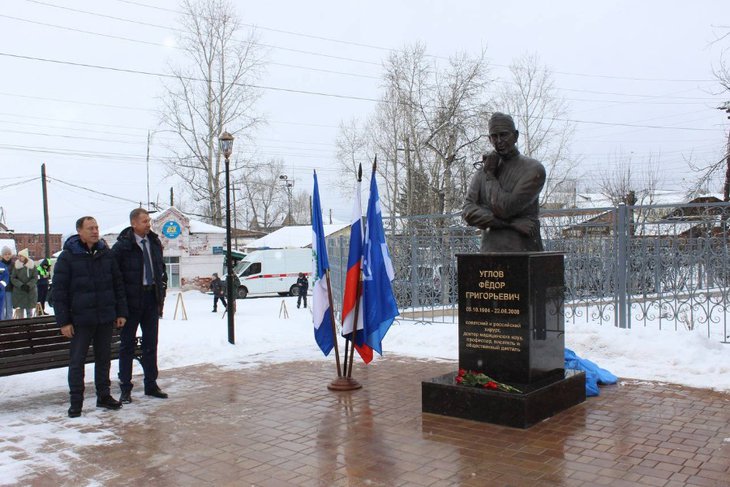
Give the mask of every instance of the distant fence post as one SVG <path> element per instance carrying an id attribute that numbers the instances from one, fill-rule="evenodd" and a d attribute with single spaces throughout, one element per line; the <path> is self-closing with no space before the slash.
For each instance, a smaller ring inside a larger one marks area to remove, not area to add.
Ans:
<path id="1" fill-rule="evenodd" d="M 617 209 L 616 228 L 617 255 L 616 272 L 617 284 L 615 289 L 616 315 L 617 321 L 616 325 L 621 328 L 630 328 L 630 316 L 628 300 L 628 261 L 627 257 L 629 240 L 629 226 L 628 209 L 626 204 L 620 203 Z"/>

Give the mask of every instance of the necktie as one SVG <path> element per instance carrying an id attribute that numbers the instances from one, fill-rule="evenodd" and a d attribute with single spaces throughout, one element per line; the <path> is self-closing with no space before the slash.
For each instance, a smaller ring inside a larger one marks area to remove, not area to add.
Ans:
<path id="1" fill-rule="evenodd" d="M 146 239 L 142 239 L 141 242 L 143 250 L 143 256 L 144 268 L 146 279 L 145 285 L 149 285 L 153 283 L 154 279 L 154 275 L 152 270 L 151 259 L 146 243 Z"/>

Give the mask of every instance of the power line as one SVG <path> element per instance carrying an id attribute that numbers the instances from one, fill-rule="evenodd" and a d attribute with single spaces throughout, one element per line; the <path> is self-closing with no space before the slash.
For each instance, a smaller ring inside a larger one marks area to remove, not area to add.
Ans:
<path id="1" fill-rule="evenodd" d="M 50 27 L 68 30 L 86 34 L 99 36 L 162 47 L 180 49 L 176 46 L 168 46 L 164 44 L 125 37 L 106 34 L 36 21 L 0 14 L 0 17 Z M 270 65 L 334 74 L 378 80 L 379 77 L 358 73 L 354 73 L 275 62 L 269 62 Z M 565 91 L 633 97 L 665 99 L 665 96 L 614 92 L 606 92 L 594 90 L 559 88 Z M 133 20 L 66 7 L 53 5 L 33 0 L 25 0 L 45 6 L 55 7 L 91 15 L 96 15 L 126 22 L 139 23 Z M 565 99 L 578 102 L 600 102 L 616 104 L 643 103 L 647 102 L 637 102 L 606 100 L 592 100 L 572 98 Z M 714 101 L 714 98 L 702 97 L 679 97 L 673 96 L 672 99 L 699 100 Z M 169 29 L 169 27 L 145 22 L 141 22 L 142 25 L 158 27 L 164 29 Z M 656 104 L 669 104 L 674 105 L 691 103 L 680 103 L 672 101 L 663 101 Z M 499 82 L 505 84 L 514 84 L 509 81 L 504 80 Z M 496 63 L 495 66 L 505 67 Z M 280 48 L 276 46 L 266 46 L 269 47 Z M 297 35 L 308 35 L 291 33 Z M 347 44 L 347 41 L 340 41 Z M 337 40 L 329 39 L 334 42 Z M 316 38 L 319 36 L 310 36 Z"/>
<path id="2" fill-rule="evenodd" d="M 72 187 L 96 194 L 123 201 L 130 202 L 134 204 L 140 203 L 139 201 L 126 198 L 99 191 L 89 188 L 75 184 L 67 182 L 57 178 L 47 176 L 47 180 L 53 181 Z"/>
<path id="3" fill-rule="evenodd" d="M 183 30 L 168 26 L 156 24 L 115 16 L 108 15 L 74 8 L 56 5 L 46 3 L 35 0 L 26 0 L 24 1 L 34 3 L 48 7 L 57 8 L 83 14 L 105 18 L 122 22 L 135 24 L 162 29 L 167 31 L 184 32 Z M 312 51 L 308 51 L 300 49 L 289 48 L 268 44 L 258 43 L 259 46 L 280 50 L 334 59 L 378 66 L 381 66 L 381 63 L 340 56 L 331 55 Z"/>
<path id="4" fill-rule="evenodd" d="M 354 46 L 367 48 L 390 52 L 394 50 L 393 49 L 386 47 L 338 39 L 316 35 L 308 34 L 263 26 L 255 24 L 245 23 L 240 24 L 253 29 L 257 29 L 280 33 L 307 38 Z M 189 15 L 188 13 L 183 11 L 145 4 L 145 3 L 128 0 L 115 0 L 122 3 L 130 4 L 177 14 L 180 15 Z"/>
<path id="5" fill-rule="evenodd" d="M 146 139 L 146 133 L 150 128 L 137 127 L 125 125 L 108 124 L 100 122 L 88 122 L 77 120 L 32 116 L 34 115 L 0 112 L 0 115 L 37 120 L 41 120 L 66 123 L 113 128 L 118 128 L 141 131 Z M 276 120 L 267 120 L 267 123 L 274 124 L 280 124 L 321 128 L 330 128 L 339 129 L 338 125 L 317 124 L 312 123 Z M 43 97 L 34 97 L 37 99 L 48 101 L 67 103 L 75 103 L 82 104 L 87 103 L 74 100 Z M 27 95 L 23 95 L 8 93 L 0 93 L 0 96 L 19 97 L 23 97 Z M 134 108 L 137 110 L 154 112 L 155 110 L 143 108 Z M 153 132 L 164 132 L 168 129 L 162 129 L 160 130 L 153 130 Z M 90 105 L 97 106 L 96 102 Z"/>
<path id="6" fill-rule="evenodd" d="M 174 31 L 182 32 L 182 29 L 156 24 L 115 16 L 73 8 L 65 6 L 52 4 L 36 0 L 25 0 L 26 2 L 63 10 L 95 16 L 112 20 L 140 25 Z"/>
<path id="7" fill-rule="evenodd" d="M 668 78 L 628 77 L 622 76 L 582 73 L 567 71 L 551 71 L 556 74 L 571 76 L 618 80 L 664 82 L 716 83 L 715 79 L 690 79 Z M 265 30 L 303 37 L 356 46 L 390 52 L 397 52 L 396 49 L 321 36 L 290 31 L 251 24 L 242 23 L 242 25 L 255 29 Z M 37 0 L 25 0 L 28 2 L 53 8 L 57 8 L 113 20 L 180 32 L 183 30 L 167 26 L 84 10 L 55 5 Z M 312 55 L 320 56 L 349 61 L 380 66 L 381 63 L 351 58 L 329 55 L 317 52 L 286 48 L 271 45 L 259 44 L 265 47 Z M 116 0 L 125 3 L 186 15 L 186 13 L 176 10 L 153 6 L 140 2 L 125 0 Z M 511 68 L 507 65 L 493 63 L 492 66 L 503 68 Z M 427 54 L 431 58 L 446 59 L 435 55 Z"/>
<path id="8" fill-rule="evenodd" d="M 2 186 L 0 186 L 0 189 L 6 189 L 4 188 L 14 187 L 26 184 L 40 179 L 40 177 L 32 177 L 34 178 L 27 179 L 22 181 L 10 183 Z"/>
<path id="9" fill-rule="evenodd" d="M 17 21 L 59 29 L 90 35 L 131 42 L 158 47 L 169 48 L 185 50 L 178 46 L 171 46 L 161 43 L 102 33 L 65 26 L 16 17 L 3 14 L 0 14 L 0 18 L 5 18 Z M 380 77 L 357 73 L 345 72 L 341 71 L 282 63 L 274 62 L 268 62 L 269 65 L 278 66 L 309 71 L 363 78 L 380 80 Z M 265 46 L 269 48 L 275 46 Z"/>
<path id="10" fill-rule="evenodd" d="M 167 78 L 177 78 L 176 76 L 163 73 L 157 73 L 145 71 L 66 61 L 0 52 L 0 56 L 4 56 L 14 58 L 32 61 L 47 62 L 56 64 L 67 65 L 92 69 L 96 69 Z M 569 119 L 554 117 L 544 117 L 545 119 L 557 121 L 570 122 L 580 124 L 591 124 L 611 126 L 621 126 L 639 128 L 662 129 L 697 131 L 715 131 L 719 129 L 709 129 L 693 127 L 672 127 L 653 125 L 642 125 L 623 123 Z M 275 87 L 251 84 L 235 83 L 236 85 L 268 90 L 293 93 L 337 98 L 340 99 L 351 99 L 361 101 L 366 101 L 379 103 L 383 101 L 378 99 L 322 92 Z M 182 77 L 191 81 L 203 81 L 201 79 L 190 77 Z M 137 108 L 123 107 L 129 109 L 142 110 Z M 153 110 L 143 109 L 149 111 L 155 111 Z M 25 96 L 29 98 L 35 97 Z"/>
<path id="11" fill-rule="evenodd" d="M 0 56 L 26 60 L 44 62 L 56 64 L 126 73 L 160 77 L 170 79 L 183 79 L 189 81 L 206 81 L 199 78 L 184 76 L 177 76 L 170 74 L 116 67 L 67 61 L 8 53 L 4 52 L 0 52 Z M 284 92 L 296 94 L 302 94 L 343 99 L 348 99 L 361 101 L 380 102 L 380 100 L 372 98 L 323 92 L 319 92 L 289 88 L 276 87 L 246 83 L 230 83 L 237 86 L 253 88 L 271 91 Z M 112 106 L 115 108 L 123 108 L 118 106 Z"/>
<path id="12" fill-rule="evenodd" d="M 5 112 L 0 112 L 0 115 L 37 120 L 41 120 L 66 123 L 106 127 L 111 128 L 119 128 L 142 131 L 146 134 L 149 129 L 122 125 L 108 124 L 97 122 L 87 122 L 78 120 L 74 120 L 35 116 L 26 114 L 21 114 Z M 51 98 L 44 98 L 44 100 L 57 102 L 82 103 L 75 100 L 67 100 Z M 4 93 L 0 93 L 0 95 L 14 97 L 23 95 Z"/>
<path id="13" fill-rule="evenodd" d="M 45 101 L 50 101 L 66 103 L 71 103 L 81 105 L 128 110 L 141 111 L 154 112 L 157 110 L 144 108 L 99 103 L 93 102 L 86 102 L 75 100 L 66 100 L 62 99 L 29 95 L 16 94 L 4 92 L 0 92 L 0 96 L 5 96 L 36 100 Z M 4 55 L 2 52 L 0 55 Z"/>
<path id="14" fill-rule="evenodd" d="M 126 37 L 107 34 L 38 21 L 0 14 L 0 18 L 6 18 L 18 21 L 91 35 L 132 42 L 159 47 L 170 48 L 182 50 L 179 46 L 169 46 L 165 44 Z M 327 69 L 296 65 L 286 63 L 268 62 L 269 65 L 318 72 L 356 77 L 360 78 L 380 80 L 380 77 L 357 73 L 346 72 Z M 638 94 L 580 89 L 558 88 L 562 91 L 632 97 L 666 99 L 664 95 L 656 95 Z M 673 99 L 700 100 L 716 101 L 716 98 L 700 97 L 681 97 L 673 96 Z M 495 82 L 505 84 L 515 84 L 508 80 L 499 80 Z M 620 101 L 601 100 L 601 102 L 624 103 Z M 167 29 L 168 27 L 145 23 L 145 24 Z M 280 47 L 261 44 L 262 46 L 280 49 Z M 592 100 L 570 99 L 572 101 L 590 101 Z M 666 104 L 677 104 L 672 102 L 662 102 Z M 508 67 L 499 64 L 493 66 Z M 298 34 L 306 37 L 306 34 Z M 268 29 L 277 31 L 279 29 Z M 338 41 L 345 43 L 349 41 Z M 394 51 L 393 50 L 382 48 L 390 51 Z M 93 15 L 97 14 L 86 12 Z M 130 3 L 139 4 L 134 2 Z"/>

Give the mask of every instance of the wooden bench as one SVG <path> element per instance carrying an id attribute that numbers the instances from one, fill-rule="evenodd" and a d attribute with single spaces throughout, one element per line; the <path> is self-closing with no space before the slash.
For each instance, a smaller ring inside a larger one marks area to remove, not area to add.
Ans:
<path id="1" fill-rule="evenodd" d="M 47 315 L 31 318 L 0 321 L 0 377 L 55 368 L 65 367 L 69 366 L 70 340 L 62 335 L 53 315 Z M 119 355 L 120 337 L 118 329 L 114 328 L 112 339 L 111 360 L 117 359 Z M 141 338 L 137 337 L 135 348 L 135 358 L 141 361 Z M 86 363 L 94 363 L 93 342 L 86 359 Z"/>

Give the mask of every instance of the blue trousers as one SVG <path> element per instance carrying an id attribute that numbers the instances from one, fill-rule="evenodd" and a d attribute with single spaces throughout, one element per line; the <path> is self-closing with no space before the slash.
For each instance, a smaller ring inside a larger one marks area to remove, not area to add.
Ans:
<path id="1" fill-rule="evenodd" d="M 13 318 L 12 293 L 7 291 L 5 293 L 4 302 L 0 303 L 0 320 L 8 320 Z"/>
<path id="2" fill-rule="evenodd" d="M 85 362 L 89 347 L 93 341 L 95 368 L 94 379 L 97 398 L 110 395 L 110 369 L 111 343 L 113 327 L 112 323 L 88 326 L 74 326 L 74 334 L 70 342 L 70 361 L 68 373 L 68 379 L 71 403 L 81 405 L 84 397 L 84 386 Z"/>
<path id="3" fill-rule="evenodd" d="M 159 315 L 155 290 L 150 290 L 143 293 L 143 303 L 142 310 L 137 312 L 131 312 L 120 334 L 119 373 L 120 388 L 122 392 L 131 391 L 134 385 L 131 381 L 137 328 L 141 328 L 142 336 L 142 364 L 144 375 L 144 383 L 145 391 L 157 388 L 158 375 L 157 358 L 158 331 Z"/>

